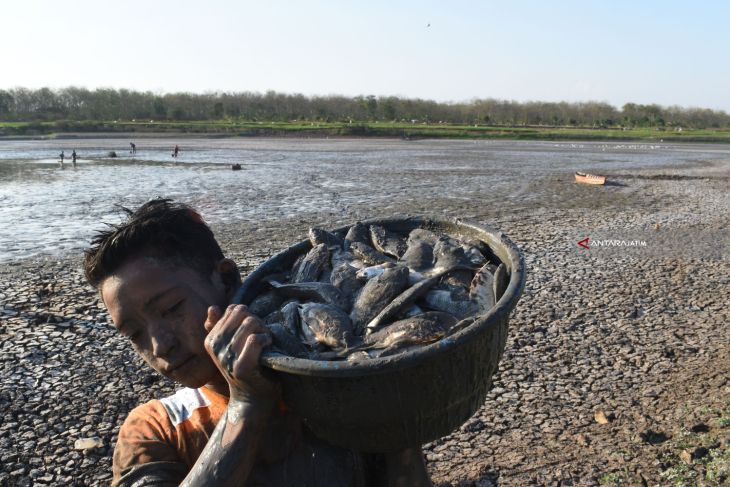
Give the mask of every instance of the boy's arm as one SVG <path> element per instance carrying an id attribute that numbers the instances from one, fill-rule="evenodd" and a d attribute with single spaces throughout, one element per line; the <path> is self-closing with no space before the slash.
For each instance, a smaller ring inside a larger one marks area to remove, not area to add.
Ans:
<path id="1" fill-rule="evenodd" d="M 390 487 L 422 487 L 433 486 L 427 472 L 421 447 L 415 447 L 396 452 L 384 454 L 387 476 L 387 485 Z"/>
<path id="2" fill-rule="evenodd" d="M 260 444 L 274 406 L 280 395 L 279 386 L 261 375 L 258 363 L 262 349 L 271 343 L 270 337 L 258 318 L 250 314 L 245 306 L 231 304 L 222 317 L 217 307 L 210 307 L 205 325 L 208 335 L 205 346 L 228 384 L 230 391 L 228 407 L 196 463 L 181 485 L 188 486 L 211 486 L 242 485 L 248 477 L 253 467 Z"/>
<path id="3" fill-rule="evenodd" d="M 269 411 L 250 408 L 245 405 L 229 405 L 228 410 L 218 424 L 198 460 L 181 485 L 186 486 L 208 486 L 243 485 L 247 479 L 253 467 L 258 449 L 269 415 Z"/>

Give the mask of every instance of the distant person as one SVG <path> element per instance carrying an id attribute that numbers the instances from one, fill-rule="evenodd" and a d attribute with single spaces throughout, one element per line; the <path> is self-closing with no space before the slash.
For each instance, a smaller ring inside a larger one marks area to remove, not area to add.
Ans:
<path id="1" fill-rule="evenodd" d="M 178 159 L 177 158 L 179 154 L 179 146 L 177 145 L 176 144 L 173 150 L 172 157 L 176 159 Z"/>
<path id="2" fill-rule="evenodd" d="M 130 149 L 131 154 L 136 154 L 136 145 L 134 143 L 130 142 L 131 151 Z"/>
<path id="3" fill-rule="evenodd" d="M 72 164 L 74 169 L 76 168 L 76 164 L 77 156 L 75 149 L 74 149 L 72 153 Z"/>
<path id="4" fill-rule="evenodd" d="M 60 167 L 63 168 L 64 166 L 64 159 L 65 155 L 63 150 L 59 155 L 60 159 Z"/>

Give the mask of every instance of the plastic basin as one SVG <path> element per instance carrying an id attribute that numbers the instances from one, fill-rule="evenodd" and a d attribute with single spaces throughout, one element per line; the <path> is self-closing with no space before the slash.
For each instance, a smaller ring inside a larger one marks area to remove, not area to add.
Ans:
<path id="1" fill-rule="evenodd" d="M 518 247 L 500 232 L 472 223 L 423 218 L 372 219 L 363 223 L 381 225 L 391 230 L 404 233 L 419 227 L 460 238 L 481 240 L 489 246 L 493 254 L 487 256 L 490 260 L 504 263 L 510 274 L 509 286 L 494 307 L 476 318 L 473 324 L 442 340 L 409 352 L 352 364 L 342 361 L 317 361 L 271 354 L 262 357 L 262 365 L 273 370 L 282 384 L 285 401 L 315 435 L 332 444 L 355 450 L 370 452 L 395 451 L 433 441 L 452 432 L 466 421 L 483 404 L 506 343 L 509 315 L 516 305 L 524 288 L 525 278 L 524 260 Z M 269 274 L 289 269 L 297 257 L 311 248 L 309 241 L 305 240 L 272 257 L 245 278 L 233 302 L 247 304 L 262 290 L 260 280 Z M 344 237 L 348 226 L 333 231 Z"/>

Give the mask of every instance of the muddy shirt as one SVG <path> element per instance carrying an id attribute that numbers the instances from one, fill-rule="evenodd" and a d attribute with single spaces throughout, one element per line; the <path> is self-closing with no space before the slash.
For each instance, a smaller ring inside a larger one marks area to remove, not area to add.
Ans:
<path id="1" fill-rule="evenodd" d="M 151 401 L 134 409 L 121 427 L 113 457 L 113 486 L 134 487 L 178 485 L 191 469 L 210 438 L 217 423 L 225 413 L 228 398 L 205 388 L 193 389 L 185 388 L 164 399 Z M 245 485 L 252 486 L 367 486 L 365 459 L 357 453 L 327 445 L 296 426 L 292 428 L 293 416 L 283 411 L 271 421 L 268 437 L 261 444 L 255 465 Z"/>

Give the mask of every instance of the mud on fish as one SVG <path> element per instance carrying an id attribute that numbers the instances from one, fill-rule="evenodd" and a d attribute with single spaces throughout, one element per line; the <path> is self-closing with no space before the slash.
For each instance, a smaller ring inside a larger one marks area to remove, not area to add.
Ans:
<path id="1" fill-rule="evenodd" d="M 509 274 L 504 264 L 496 260 L 486 243 L 480 241 L 464 240 L 419 227 L 404 235 L 377 225 L 366 225 L 358 222 L 340 235 L 313 227 L 309 232 L 311 249 L 296 260 L 290 269 L 264 277 L 259 295 L 250 302 L 249 309 L 261 317 L 273 336 L 273 346 L 268 352 L 315 360 L 343 360 L 354 362 L 405 352 L 433 343 L 466 327 L 494 306 L 502 296 L 509 282 Z"/>

